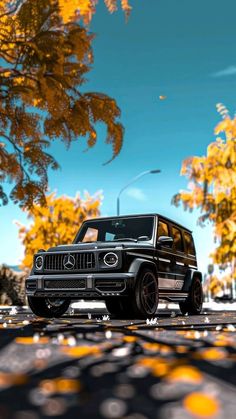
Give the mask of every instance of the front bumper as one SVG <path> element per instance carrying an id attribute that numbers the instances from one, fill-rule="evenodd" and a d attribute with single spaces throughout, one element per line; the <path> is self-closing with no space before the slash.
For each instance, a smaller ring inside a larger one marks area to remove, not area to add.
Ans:
<path id="1" fill-rule="evenodd" d="M 71 274 L 49 275 L 45 274 L 29 276 L 26 280 L 26 295 L 30 296 L 47 297 L 59 297 L 82 298 L 99 298 L 101 299 L 107 296 L 120 296 L 118 295 L 126 296 L 128 295 L 128 291 L 134 279 L 134 274 L 130 273 L 99 273 L 89 274 Z"/>

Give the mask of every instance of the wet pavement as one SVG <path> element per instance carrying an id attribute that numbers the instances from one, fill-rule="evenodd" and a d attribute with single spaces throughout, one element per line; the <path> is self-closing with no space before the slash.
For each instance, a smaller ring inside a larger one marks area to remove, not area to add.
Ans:
<path id="1" fill-rule="evenodd" d="M 106 418 L 143 419 L 147 418 L 178 419 L 214 418 L 219 419 L 234 419 L 236 415 L 236 312 L 206 312 L 199 316 L 183 316 L 174 311 L 160 311 L 156 317 L 147 321 L 110 319 L 107 313 L 103 312 L 80 313 L 74 312 L 60 319 L 47 320 L 36 318 L 27 310 L 14 308 L 4 309 L 0 309 L 0 419 L 75 418 Z"/>

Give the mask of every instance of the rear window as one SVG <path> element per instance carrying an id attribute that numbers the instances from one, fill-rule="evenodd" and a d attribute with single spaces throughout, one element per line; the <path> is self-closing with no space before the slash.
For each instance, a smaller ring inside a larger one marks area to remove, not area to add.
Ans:
<path id="1" fill-rule="evenodd" d="M 175 250 L 183 252 L 184 250 L 183 241 L 182 237 L 181 230 L 175 227 L 172 227 L 172 231 L 173 239 Z"/>
<path id="2" fill-rule="evenodd" d="M 184 237 L 186 246 L 186 250 L 188 254 L 193 255 L 197 254 L 196 253 L 194 244 L 193 239 L 191 234 L 187 232 L 184 232 Z"/>

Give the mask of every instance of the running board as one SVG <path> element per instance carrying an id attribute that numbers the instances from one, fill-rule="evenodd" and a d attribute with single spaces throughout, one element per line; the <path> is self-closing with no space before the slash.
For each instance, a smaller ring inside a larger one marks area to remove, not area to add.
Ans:
<path id="1" fill-rule="evenodd" d="M 159 298 L 162 299 L 167 300 L 173 302 L 181 302 L 185 301 L 188 296 L 188 293 L 171 293 L 159 292 Z"/>

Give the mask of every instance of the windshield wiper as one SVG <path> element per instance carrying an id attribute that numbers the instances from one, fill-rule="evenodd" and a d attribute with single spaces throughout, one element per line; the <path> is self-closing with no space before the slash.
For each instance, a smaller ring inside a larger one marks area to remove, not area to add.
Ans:
<path id="1" fill-rule="evenodd" d="M 129 238 L 116 238 L 118 239 L 113 239 L 113 241 L 130 241 L 137 242 L 137 239 Z"/>

